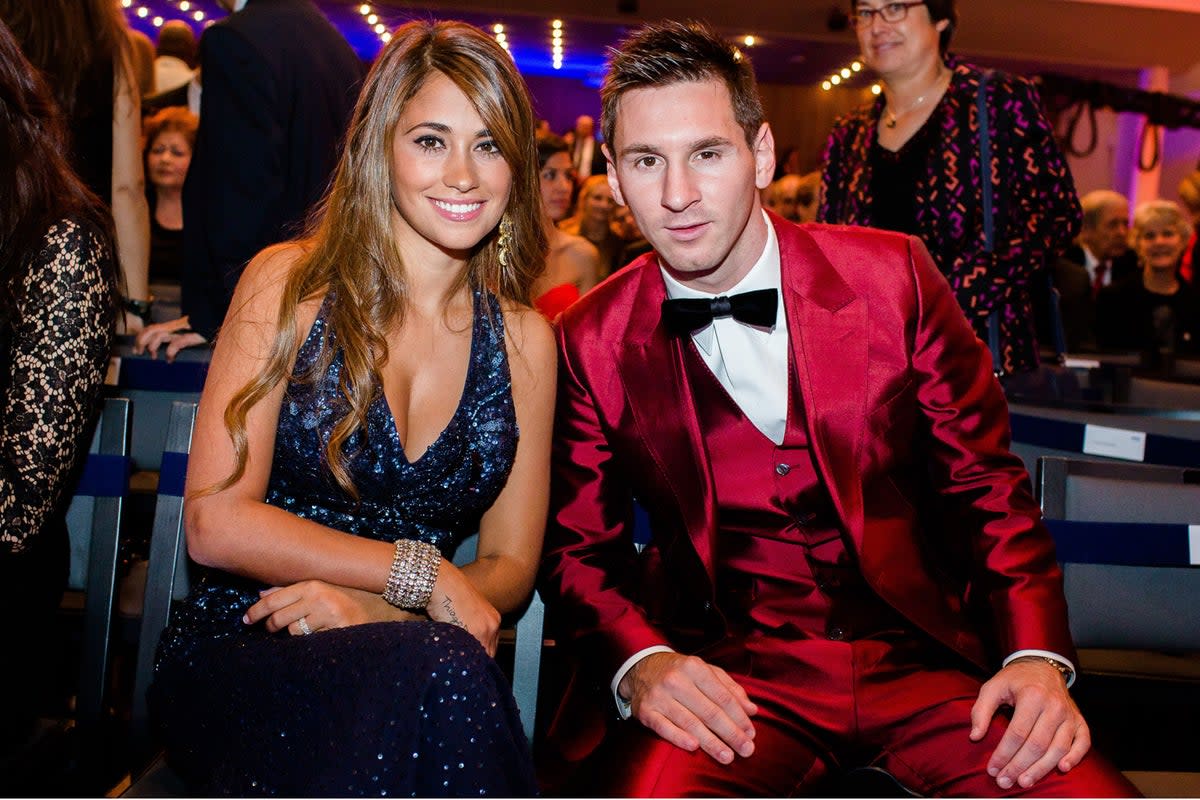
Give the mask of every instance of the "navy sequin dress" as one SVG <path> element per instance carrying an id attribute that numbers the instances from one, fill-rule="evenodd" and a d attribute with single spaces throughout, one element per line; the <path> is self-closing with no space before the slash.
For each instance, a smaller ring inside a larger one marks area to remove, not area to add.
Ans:
<path id="1" fill-rule="evenodd" d="M 476 639 L 458 627 L 436 622 L 372 623 L 296 636 L 244 625 L 240 619 L 264 585 L 221 572 L 209 571 L 178 610 L 160 645 L 150 709 L 166 744 L 170 763 L 196 790 L 205 795 L 376 796 L 512 796 L 536 793 L 529 751 L 507 680 Z M 460 403 L 448 426 L 417 461 L 408 462 L 382 391 L 369 410 L 365 437 L 359 433 L 350 441 L 350 471 L 362 498 L 358 503 L 339 490 L 323 464 L 324 445 L 339 414 L 338 378 L 342 357 L 337 353 L 323 378 L 315 382 L 293 377 L 282 401 L 267 502 L 303 517 L 355 535 L 392 541 L 405 536 L 436 544 L 447 557 L 461 539 L 477 530 L 480 517 L 500 494 L 515 456 L 518 435 L 500 309 L 494 297 L 476 294 L 469 370 Z M 294 376 L 300 376 L 315 361 L 329 334 L 327 298 L 297 358 Z"/>

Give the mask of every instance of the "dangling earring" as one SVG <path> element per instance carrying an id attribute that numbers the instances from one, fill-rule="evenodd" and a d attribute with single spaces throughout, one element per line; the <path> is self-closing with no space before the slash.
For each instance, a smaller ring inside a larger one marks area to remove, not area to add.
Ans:
<path id="1" fill-rule="evenodd" d="M 502 268 L 509 267 L 510 250 L 512 243 L 513 223 L 507 214 L 502 217 L 499 226 L 498 249 L 498 259 Z"/>

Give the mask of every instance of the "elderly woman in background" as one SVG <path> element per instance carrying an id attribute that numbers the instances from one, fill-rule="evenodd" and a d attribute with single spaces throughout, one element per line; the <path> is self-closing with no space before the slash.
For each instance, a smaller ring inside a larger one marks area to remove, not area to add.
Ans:
<path id="1" fill-rule="evenodd" d="M 39 684 L 52 670 L 53 617 L 65 588 L 69 563 L 69 543 L 64 517 L 64 494 L 79 453 L 84 452 L 111 345 L 117 302 L 112 225 L 106 206 L 86 188 L 69 166 L 66 128 L 47 86 L 23 55 L 11 32 L 0 22 L 0 214 L 0 608 L 9 609 L 0 656 L 0 755 L 27 737 L 42 698 Z M 5 786 L 20 795 L 22 788 Z"/>
<path id="2" fill-rule="evenodd" d="M 1200 296 L 1194 288 L 1179 277 L 1178 270 L 1181 257 L 1194 231 L 1193 222 L 1175 202 L 1155 200 L 1140 204 L 1135 211 L 1129 240 L 1137 255 L 1141 271 L 1102 289 L 1097 298 L 1097 342 L 1103 350 L 1139 351 L 1145 353 L 1152 365 L 1162 353 L 1192 355 L 1200 353 Z"/>
<path id="3" fill-rule="evenodd" d="M 198 117 L 184 107 L 167 107 L 144 121 L 145 145 L 144 155 L 151 212 L 151 235 L 150 280 L 157 305 L 163 301 L 174 304 L 174 315 L 166 318 L 177 318 L 183 257 L 184 220 L 183 216 L 182 191 L 190 163 L 199 122 Z"/>
<path id="4" fill-rule="evenodd" d="M 570 206 L 570 197 L 574 182 L 574 172 L 567 143 L 555 134 L 537 136 L 539 181 L 545 231 L 549 246 L 545 268 L 533 286 L 533 305 L 550 321 L 596 284 L 601 267 L 601 255 L 595 246 L 581 236 L 570 234 L 558 228 L 555 224 L 565 218 Z"/>
<path id="5" fill-rule="evenodd" d="M 124 301 L 126 330 L 139 330 L 150 315 L 148 280 L 149 224 L 142 163 L 140 98 L 128 30 L 120 5 L 113 0 L 0 0 L 0 20 L 9 26 L 29 61 L 43 74 L 66 119 L 69 130 L 70 164 L 91 190 L 111 206 Z"/>
<path id="6" fill-rule="evenodd" d="M 591 175 L 585 180 L 580 190 L 574 214 L 558 224 L 559 228 L 569 234 L 581 236 L 593 244 L 600 253 L 600 271 L 596 277 L 603 278 L 623 265 L 619 260 L 625 244 L 611 228 L 611 224 L 616 204 L 606 175 Z"/>
<path id="7" fill-rule="evenodd" d="M 946 54 L 958 18 L 954 0 L 903 2 L 855 0 L 851 16 L 864 59 L 883 81 L 883 92 L 874 103 L 838 122 L 827 144 L 819 221 L 873 226 L 919 236 L 950 283 L 963 310 L 981 338 L 991 346 L 997 371 L 1009 375 L 1033 370 L 1039 364 L 1030 291 L 1034 280 L 1045 280 L 1042 269 L 1076 236 L 1081 217 L 1073 182 L 1033 85 L 1023 78 L 979 69 Z M 983 147 L 990 149 L 990 158 L 980 157 Z"/>

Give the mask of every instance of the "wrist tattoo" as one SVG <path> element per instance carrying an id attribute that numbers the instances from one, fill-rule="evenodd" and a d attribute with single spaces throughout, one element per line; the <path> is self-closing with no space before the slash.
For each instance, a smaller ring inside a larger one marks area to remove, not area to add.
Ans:
<path id="1" fill-rule="evenodd" d="M 450 624 L 452 624 L 465 629 L 466 625 L 461 620 L 456 613 L 449 597 L 445 597 L 442 601 L 442 606 L 448 617 Z"/>

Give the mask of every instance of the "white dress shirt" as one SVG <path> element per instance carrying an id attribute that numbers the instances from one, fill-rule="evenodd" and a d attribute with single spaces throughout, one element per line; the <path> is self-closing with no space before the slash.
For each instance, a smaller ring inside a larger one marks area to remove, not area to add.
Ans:
<path id="1" fill-rule="evenodd" d="M 1084 256 L 1084 266 L 1088 276 L 1089 285 L 1095 286 L 1096 270 L 1101 263 L 1085 244 L 1080 246 Z M 1109 286 L 1112 282 L 1112 273 L 1111 262 L 1106 262 L 1106 271 L 1102 277 L 1101 286 Z"/>
<path id="2" fill-rule="evenodd" d="M 780 293 L 773 327 L 766 329 L 742 323 L 729 316 L 716 318 L 712 324 L 692 334 L 692 339 L 702 359 L 740 409 L 765 436 L 777 445 L 782 444 L 786 426 L 788 402 L 788 333 L 782 298 L 779 247 L 774 228 L 764 214 L 767 236 L 763 252 L 749 272 L 731 290 L 719 294 L 709 293 L 686 286 L 662 269 L 668 299 L 695 298 L 707 299 L 764 289 L 773 289 Z"/>

